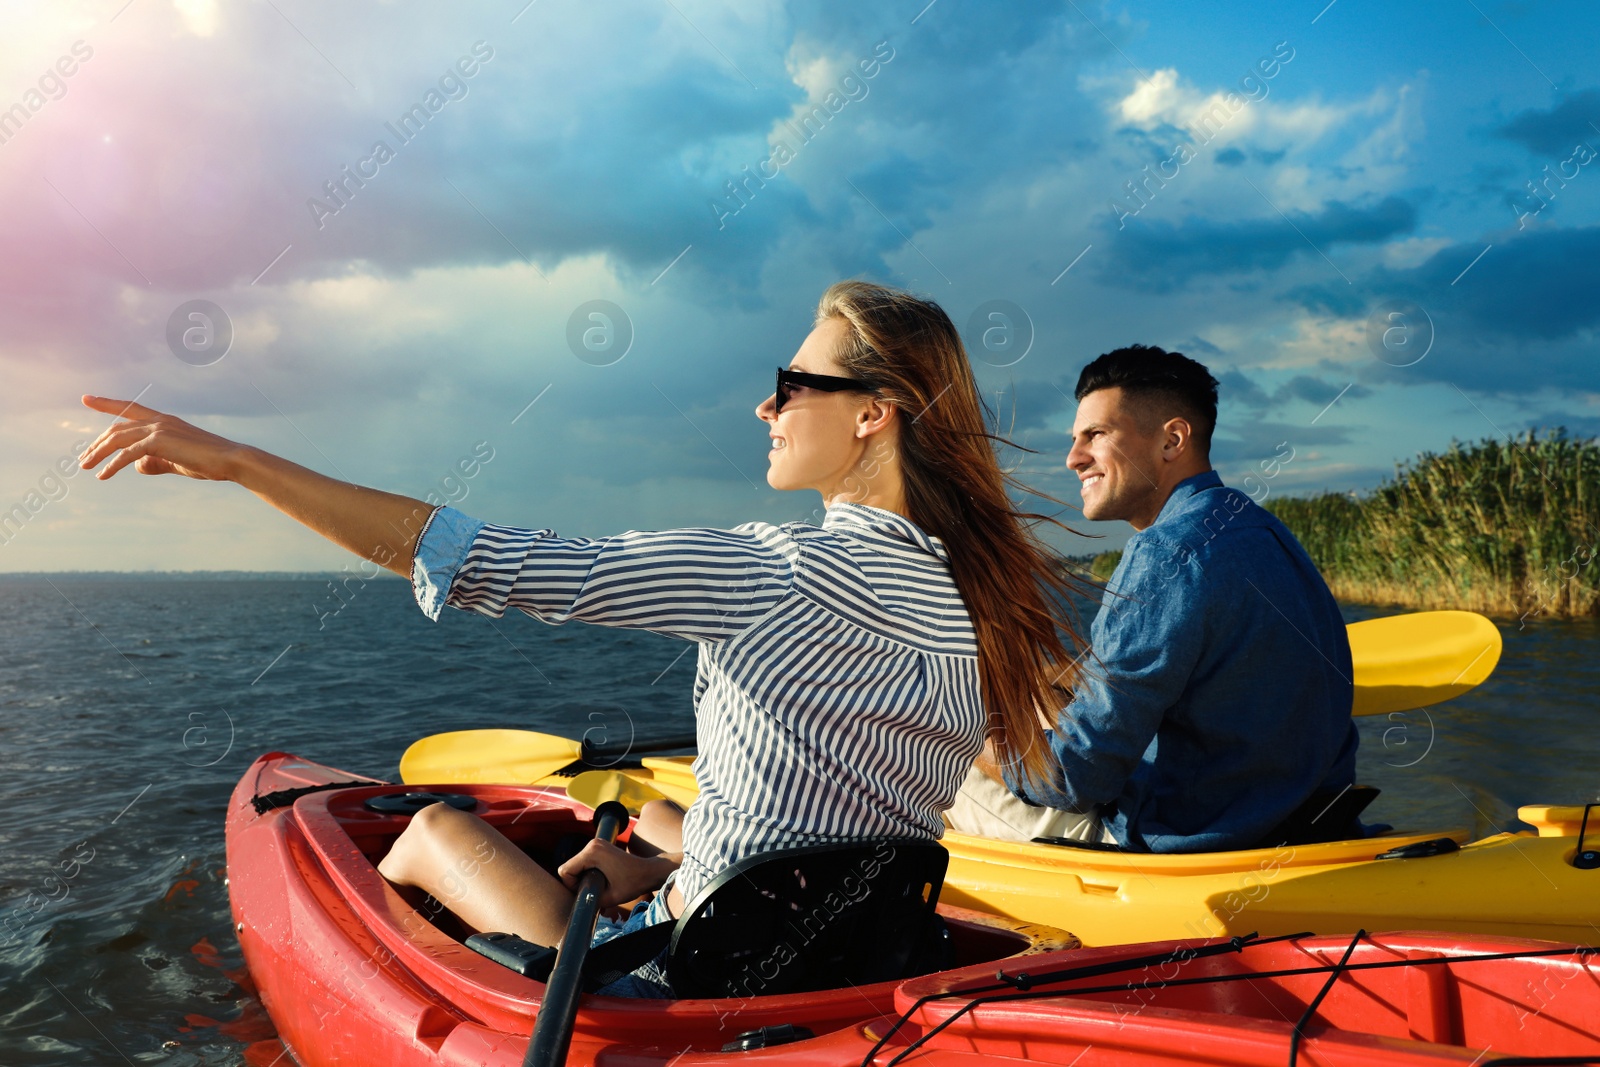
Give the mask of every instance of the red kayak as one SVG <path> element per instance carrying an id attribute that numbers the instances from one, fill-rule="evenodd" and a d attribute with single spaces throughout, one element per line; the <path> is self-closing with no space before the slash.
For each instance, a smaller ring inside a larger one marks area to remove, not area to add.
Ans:
<path id="1" fill-rule="evenodd" d="M 1511 1057 L 1591 1057 L 1600 1064 L 1600 956 L 1580 948 L 1512 938 L 1403 933 L 1331 938 L 1216 939 L 1083 949 L 1064 933 L 940 905 L 961 965 L 935 975 L 827 992 L 720 1000 L 645 1001 L 587 996 L 581 1001 L 569 1062 L 576 1064 L 946 1064 L 1033 1062 L 1090 1067 L 1113 1064 L 1455 1064 L 1485 1067 Z M 226 824 L 230 898 L 244 957 L 284 1045 L 300 1065 L 518 1065 L 545 987 L 466 948 L 447 913 L 432 920 L 403 900 L 374 868 L 409 817 L 371 811 L 368 799 L 418 789 L 366 780 L 280 752 L 257 759 L 234 792 Z M 478 802 L 475 810 L 537 858 L 551 852 L 564 835 L 592 833 L 592 812 L 560 790 L 525 786 L 450 785 Z M 759 1051 L 725 1051 L 726 1044 L 763 1029 L 768 1038 L 801 1035 L 801 1039 Z"/>
<path id="2" fill-rule="evenodd" d="M 431 919 L 404 900 L 374 868 L 409 817 L 374 812 L 365 805 L 368 798 L 416 791 L 418 787 L 375 782 L 284 753 L 268 753 L 249 767 L 231 798 L 226 833 L 231 908 L 245 960 L 280 1039 L 302 1067 L 521 1064 L 545 987 L 465 947 L 447 912 Z M 817 993 L 739 999 L 658 1001 L 586 996 L 578 1014 L 569 1063 L 661 1062 L 683 1052 L 715 1052 L 745 1033 L 787 1025 L 826 1035 L 893 1011 L 897 981 Z M 548 856 L 567 835 L 593 836 L 592 811 L 557 788 L 451 784 L 448 791 L 475 797 L 480 815 L 535 857 Z M 1061 931 L 940 905 L 960 962 L 1005 961 L 1077 945 Z M 753 1054 L 739 1051 L 723 1057 L 732 1063 Z"/>

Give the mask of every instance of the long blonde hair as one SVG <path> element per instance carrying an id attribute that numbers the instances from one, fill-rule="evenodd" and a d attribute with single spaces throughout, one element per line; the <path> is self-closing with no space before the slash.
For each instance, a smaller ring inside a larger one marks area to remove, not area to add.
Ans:
<path id="1" fill-rule="evenodd" d="M 897 404 L 906 417 L 898 419 L 905 499 L 911 520 L 927 533 L 941 539 L 949 552 L 952 577 L 966 605 L 976 635 L 982 695 L 998 760 L 1034 782 L 1048 781 L 1054 762 L 1044 742 L 1040 710 L 1053 721 L 1080 677 L 1079 656 L 1067 646 L 1088 647 L 1071 594 L 1088 594 L 1091 588 L 1065 568 L 1060 556 L 1034 534 L 1031 523 L 1045 520 L 1074 533 L 1051 516 L 1014 509 L 1006 486 L 1070 507 L 1023 484 L 1000 466 L 995 445 L 1020 446 L 986 431 L 983 405 L 962 340 L 947 314 L 935 303 L 892 288 L 848 280 L 830 286 L 819 300 L 815 323 L 841 318 L 849 329 L 837 355 L 842 374 L 872 381 L 883 399 Z"/>

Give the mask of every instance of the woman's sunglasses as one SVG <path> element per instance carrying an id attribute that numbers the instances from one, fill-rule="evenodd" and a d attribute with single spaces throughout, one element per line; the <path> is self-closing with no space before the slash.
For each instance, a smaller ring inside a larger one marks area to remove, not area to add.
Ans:
<path id="1" fill-rule="evenodd" d="M 858 391 L 875 391 L 876 386 L 866 380 L 788 370 L 780 366 L 777 370 L 777 383 L 775 391 L 775 412 L 780 412 L 789 397 L 788 387 L 793 384 L 830 392 L 853 390 Z"/>

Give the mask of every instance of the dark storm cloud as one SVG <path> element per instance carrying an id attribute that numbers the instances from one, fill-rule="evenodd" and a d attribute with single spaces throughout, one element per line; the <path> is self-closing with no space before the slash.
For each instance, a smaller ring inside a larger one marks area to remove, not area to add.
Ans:
<path id="1" fill-rule="evenodd" d="M 1531 109 L 1523 111 L 1494 131 L 1498 136 L 1521 144 L 1537 156 L 1567 155 L 1579 143 L 1600 143 L 1600 89 L 1590 88 L 1566 95 L 1560 103 L 1548 109 Z"/>
<path id="2" fill-rule="evenodd" d="M 1179 225 L 1159 220 L 1130 222 L 1122 232 L 1107 236 L 1111 254 L 1103 261 L 1099 277 L 1107 284 L 1159 292 L 1178 290 L 1207 277 L 1279 268 L 1295 256 L 1317 256 L 1314 246 L 1324 249 L 1340 244 L 1376 244 L 1413 230 L 1417 215 L 1411 203 L 1392 195 L 1370 206 L 1353 206 L 1331 200 L 1317 213 L 1295 212 L 1286 219 L 1277 215 L 1238 221 L 1191 217 Z"/>
<path id="3" fill-rule="evenodd" d="M 1593 332 L 1600 318 L 1600 226 L 1566 229 L 1532 229 L 1492 241 L 1475 240 L 1442 248 L 1416 267 L 1405 269 L 1378 268 L 1352 286 L 1309 286 L 1288 290 L 1283 297 L 1317 313 L 1351 318 L 1371 312 L 1388 300 L 1413 300 L 1427 312 L 1436 337 L 1431 353 L 1416 365 L 1386 373 L 1387 380 L 1441 380 L 1479 391 L 1524 394 L 1546 388 L 1592 391 L 1600 381 L 1600 359 Z"/>

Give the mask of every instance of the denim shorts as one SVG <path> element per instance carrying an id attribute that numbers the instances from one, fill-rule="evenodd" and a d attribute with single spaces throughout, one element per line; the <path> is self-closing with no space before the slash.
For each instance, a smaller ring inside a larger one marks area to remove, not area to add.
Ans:
<path id="1" fill-rule="evenodd" d="M 663 946 L 657 956 L 596 991 L 596 995 L 656 999 L 670 999 L 674 996 L 665 974 L 667 947 Z M 618 921 L 602 915 L 598 918 L 591 948 L 617 937 L 662 922 L 674 922 L 666 905 L 667 892 L 663 889 L 651 901 L 638 903 L 625 921 Z"/>

